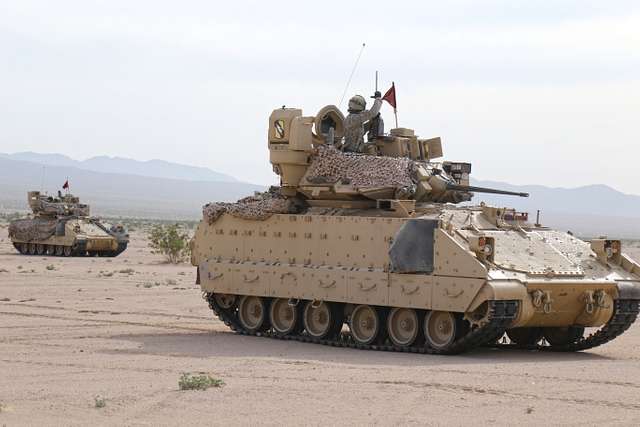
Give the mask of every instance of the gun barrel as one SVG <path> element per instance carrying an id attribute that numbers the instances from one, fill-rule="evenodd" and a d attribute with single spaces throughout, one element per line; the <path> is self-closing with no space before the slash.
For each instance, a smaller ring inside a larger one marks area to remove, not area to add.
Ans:
<path id="1" fill-rule="evenodd" d="M 515 192 L 503 190 L 481 187 L 460 185 L 454 184 L 447 184 L 447 190 L 483 193 L 498 194 L 505 195 L 509 195 L 521 197 L 529 197 L 529 193 L 519 192 Z"/>

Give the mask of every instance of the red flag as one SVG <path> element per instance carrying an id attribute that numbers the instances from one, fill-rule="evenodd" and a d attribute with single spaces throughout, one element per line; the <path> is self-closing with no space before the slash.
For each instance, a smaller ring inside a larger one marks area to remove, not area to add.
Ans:
<path id="1" fill-rule="evenodd" d="M 62 189 L 69 189 L 69 184 L 68 180 L 66 180 L 62 187 Z"/>
<path id="2" fill-rule="evenodd" d="M 387 101 L 394 109 L 397 107 L 396 100 L 395 84 L 393 82 L 392 85 L 390 89 L 386 92 L 382 98 L 382 100 Z"/>

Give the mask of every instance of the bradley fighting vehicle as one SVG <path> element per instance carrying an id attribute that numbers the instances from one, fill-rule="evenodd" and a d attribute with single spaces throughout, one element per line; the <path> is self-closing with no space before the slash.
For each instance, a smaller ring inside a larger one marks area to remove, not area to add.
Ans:
<path id="1" fill-rule="evenodd" d="M 127 247 L 129 237 L 122 225 L 107 226 L 103 224 L 96 218 L 89 216 L 89 205 L 81 204 L 78 198 L 70 194 L 63 195 L 59 192 L 57 197 L 44 195 L 37 191 L 30 191 L 28 195 L 28 203 L 33 212 L 32 218 L 17 220 L 10 223 L 9 230 L 9 236 L 15 247 L 21 254 L 38 255 L 73 256 L 102 256 L 115 257 L 124 251 Z"/>
<path id="2" fill-rule="evenodd" d="M 280 186 L 233 203 L 212 203 L 204 207 L 204 216 L 191 243 L 193 265 L 198 267 L 197 279 L 212 310 L 229 328 L 240 333 L 351 347 L 442 354 L 461 353 L 483 345 L 501 345 L 560 351 L 584 350 L 606 343 L 624 332 L 637 318 L 640 295 L 640 265 L 624 254 L 620 240 L 597 239 L 587 242 L 529 221 L 528 214 L 508 208 L 465 204 L 475 192 L 512 193 L 469 186 L 470 163 L 435 162 L 442 154 L 440 138 L 420 139 L 408 128 L 392 129 L 388 135 L 373 135 L 368 144 L 369 154 L 344 153 L 337 148 L 344 133 L 342 113 L 334 106 L 326 106 L 315 116 L 304 116 L 300 109 L 285 108 L 274 110 L 269 119 L 268 144 L 273 169 L 280 177 Z"/>

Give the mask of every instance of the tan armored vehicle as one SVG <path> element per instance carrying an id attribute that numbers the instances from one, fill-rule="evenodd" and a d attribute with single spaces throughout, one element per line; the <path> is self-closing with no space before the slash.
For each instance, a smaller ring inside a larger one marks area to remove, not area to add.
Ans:
<path id="1" fill-rule="evenodd" d="M 101 223 L 98 219 L 89 216 L 89 205 L 81 204 L 78 198 L 69 194 L 63 195 L 59 192 L 58 197 L 44 195 L 37 191 L 30 191 L 28 195 L 28 202 L 33 214 L 31 218 L 13 221 L 9 226 L 9 236 L 14 246 L 21 254 L 30 255 L 69 256 L 103 256 L 114 257 L 125 251 L 130 237 L 121 225 L 107 226 Z"/>
<path id="2" fill-rule="evenodd" d="M 281 179 L 281 186 L 234 203 L 212 203 L 204 207 L 204 216 L 192 241 L 192 264 L 198 267 L 198 281 L 212 310 L 235 332 L 351 347 L 442 354 L 461 353 L 482 345 L 505 345 L 561 351 L 582 350 L 598 346 L 620 335 L 636 320 L 640 298 L 640 265 L 624 254 L 620 240 L 599 239 L 588 242 L 528 221 L 528 214 L 501 207 L 458 205 L 471 199 L 474 192 L 512 193 L 469 186 L 470 163 L 435 162 L 442 154 L 440 138 L 420 139 L 409 129 L 392 129 L 389 135 L 374 137 L 369 143 L 370 155 L 341 152 L 337 147 L 343 134 L 343 116 L 337 108 L 329 105 L 311 118 L 298 109 L 277 109 L 270 115 L 268 141 L 272 166 Z M 587 334 L 584 328 L 598 328 Z"/>

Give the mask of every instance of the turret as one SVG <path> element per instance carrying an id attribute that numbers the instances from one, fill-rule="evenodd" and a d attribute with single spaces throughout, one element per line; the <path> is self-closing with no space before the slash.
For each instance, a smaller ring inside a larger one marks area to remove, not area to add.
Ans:
<path id="1" fill-rule="evenodd" d="M 293 196 L 297 194 L 299 184 L 309 165 L 310 157 L 316 146 L 324 143 L 332 128 L 335 141 L 340 140 L 344 134 L 344 129 L 343 125 L 344 117 L 337 107 L 331 105 L 324 108 L 315 116 L 303 117 L 301 109 L 289 108 L 282 107 L 273 111 L 269 119 L 269 133 L 268 138 L 270 154 L 270 160 L 273 166 L 274 172 L 280 176 L 283 195 Z"/>
<path id="2" fill-rule="evenodd" d="M 56 197 L 41 194 L 39 191 L 30 191 L 28 194 L 28 205 L 36 216 L 48 216 L 52 217 L 63 216 L 89 216 L 90 212 L 90 205 L 81 204 L 78 197 L 68 194 L 64 195 L 60 194 Z"/>
<path id="3" fill-rule="evenodd" d="M 304 116 L 301 109 L 283 107 L 273 111 L 269 119 L 268 143 L 274 172 L 280 176 L 282 194 L 290 197 L 301 196 L 311 205 L 323 206 L 344 205 L 345 201 L 359 202 L 362 207 L 376 206 L 376 201 L 392 199 L 420 202 L 441 202 L 458 203 L 470 200 L 473 192 L 479 191 L 509 194 L 500 190 L 484 189 L 469 186 L 470 163 L 433 162 L 443 156 L 441 137 L 420 139 L 411 128 L 392 128 L 388 135 L 377 136 L 367 143 L 368 154 L 340 152 L 344 130 L 344 116 L 336 106 L 330 105 L 321 109 L 316 116 Z"/>

